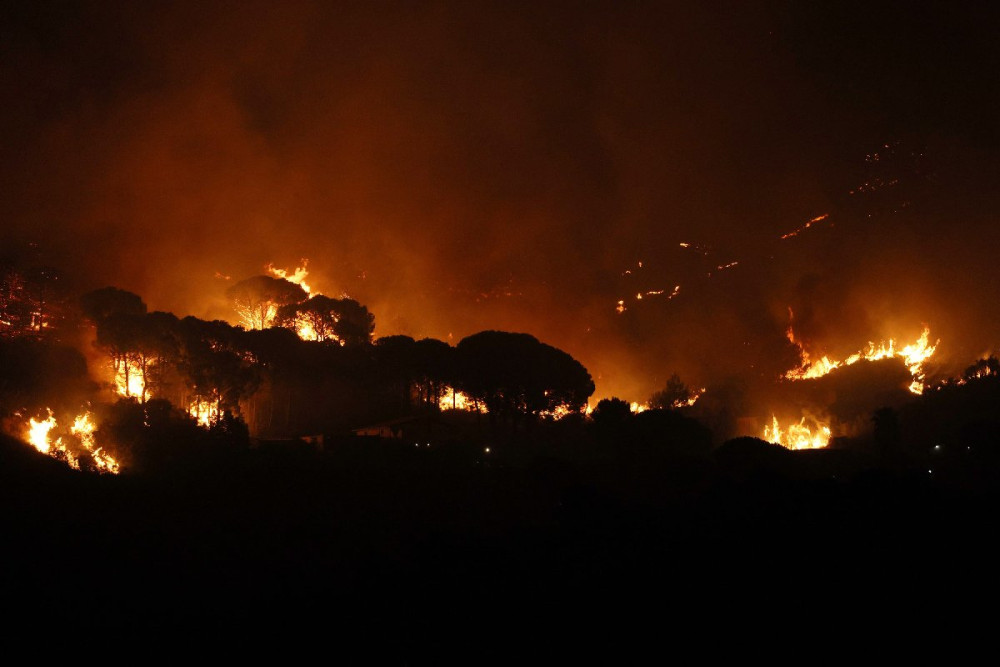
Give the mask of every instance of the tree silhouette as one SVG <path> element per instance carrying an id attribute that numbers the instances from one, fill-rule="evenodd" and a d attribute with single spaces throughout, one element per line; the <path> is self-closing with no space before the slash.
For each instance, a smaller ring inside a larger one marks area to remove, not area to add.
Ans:
<path id="1" fill-rule="evenodd" d="M 554 411 L 560 406 L 572 411 L 580 411 L 594 390 L 594 384 L 588 372 L 578 361 L 563 351 L 540 342 L 529 334 L 494 331 L 486 331 L 464 338 L 457 346 L 459 371 L 462 389 L 468 394 L 484 403 L 493 419 L 498 417 L 513 420 L 520 417 Z"/>
<path id="2" fill-rule="evenodd" d="M 83 314 L 94 322 L 99 324 L 103 320 L 116 315 L 127 315 L 136 316 L 143 315 L 147 312 L 147 308 L 141 297 L 131 292 L 108 286 L 85 294 L 80 297 L 80 303 Z"/>
<path id="3" fill-rule="evenodd" d="M 668 380 L 665 389 L 655 392 L 649 400 L 649 407 L 656 409 L 674 409 L 687 406 L 694 395 L 688 387 L 675 372 Z"/>
<path id="4" fill-rule="evenodd" d="M 874 438 L 880 454 L 884 457 L 892 456 L 897 450 L 900 440 L 900 431 L 898 413 L 890 407 L 883 407 L 874 412 L 872 419 L 874 430 Z"/>

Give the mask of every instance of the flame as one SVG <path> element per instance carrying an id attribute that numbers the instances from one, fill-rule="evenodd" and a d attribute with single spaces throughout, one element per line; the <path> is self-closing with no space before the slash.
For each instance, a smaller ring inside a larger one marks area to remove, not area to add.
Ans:
<path id="1" fill-rule="evenodd" d="M 305 281 L 309 273 L 307 269 L 309 260 L 306 258 L 301 259 L 302 266 L 296 268 L 290 273 L 286 270 L 274 267 L 273 263 L 269 263 L 264 267 L 270 274 L 278 278 L 282 278 L 300 286 L 311 299 L 312 295 L 311 288 Z"/>
<path id="2" fill-rule="evenodd" d="M 563 404 L 560 405 L 556 406 L 554 410 L 549 410 L 541 411 L 540 415 L 544 417 L 550 417 L 556 421 L 573 414 L 587 414 L 586 408 L 582 409 L 574 410 Z"/>
<path id="3" fill-rule="evenodd" d="M 689 407 L 693 406 L 701 397 L 706 391 L 706 387 L 703 387 L 692 392 L 688 399 L 684 400 L 680 399 L 676 400 L 672 403 L 672 407 L 676 409 L 678 408 Z"/>
<path id="4" fill-rule="evenodd" d="M 200 399 L 194 399 L 188 407 L 188 413 L 195 418 L 200 426 L 207 428 L 214 422 L 219 421 L 220 415 L 217 402 Z"/>
<path id="5" fill-rule="evenodd" d="M 631 402 L 630 405 L 630 409 L 632 413 L 638 414 L 643 412 L 648 409 L 648 405 L 644 404 L 641 404 L 637 402 Z"/>
<path id="6" fill-rule="evenodd" d="M 457 390 L 453 387 L 446 387 L 439 401 L 439 409 L 443 411 L 446 410 L 458 410 L 487 413 L 488 411 L 485 405 L 461 391 Z"/>
<path id="7" fill-rule="evenodd" d="M 114 369 L 114 383 L 117 394 L 125 398 L 135 397 L 144 400 L 149 397 L 142 374 L 140 365 L 134 360 L 126 357 L 124 361 L 116 361 Z"/>
<path id="8" fill-rule="evenodd" d="M 103 448 L 95 446 L 95 439 L 94 432 L 96 428 L 88 411 L 76 417 L 70 432 L 78 437 L 83 448 L 90 453 L 95 465 L 99 471 L 117 475 L 120 471 L 120 465 L 115 458 L 103 451 Z"/>
<path id="9" fill-rule="evenodd" d="M 37 450 L 42 453 L 64 461 L 73 469 L 80 470 L 79 456 L 69 449 L 61 436 L 53 442 L 52 433 L 57 427 L 57 422 L 51 409 L 46 409 L 48 416 L 46 420 L 29 419 L 26 439 Z M 90 454 L 96 468 L 100 472 L 115 474 L 120 473 L 120 465 L 116 459 L 95 445 L 95 426 L 88 411 L 75 418 L 69 432 L 79 440 L 81 448 Z"/>
<path id="10" fill-rule="evenodd" d="M 800 367 L 787 372 L 784 377 L 791 380 L 815 379 L 826 375 L 837 368 L 852 365 L 860 360 L 875 361 L 890 358 L 898 358 L 902 360 L 910 372 L 913 379 L 908 389 L 915 394 L 920 394 L 925 390 L 923 365 L 935 352 L 940 341 L 930 344 L 930 329 L 925 326 L 921 335 L 915 342 L 900 348 L 894 338 L 877 345 L 870 341 L 866 349 L 851 355 L 842 361 L 833 360 L 826 356 L 813 360 L 795 337 L 793 329 L 790 325 L 786 334 L 789 341 L 799 347 L 802 362 Z"/>
<path id="11" fill-rule="evenodd" d="M 806 417 L 802 418 L 799 423 L 789 425 L 786 430 L 782 430 L 779 422 L 776 416 L 772 415 L 772 422 L 770 426 L 765 426 L 762 435 L 763 439 L 791 450 L 816 449 L 828 446 L 831 435 L 831 430 L 829 426 L 812 420 L 815 430 L 806 424 Z"/>
<path id="12" fill-rule="evenodd" d="M 56 425 L 56 421 L 51 410 L 49 408 L 47 420 L 39 421 L 33 418 L 29 418 L 29 429 L 27 437 L 29 443 L 33 446 L 40 452 L 44 454 L 51 454 L 52 446 L 50 439 L 50 433 Z"/>

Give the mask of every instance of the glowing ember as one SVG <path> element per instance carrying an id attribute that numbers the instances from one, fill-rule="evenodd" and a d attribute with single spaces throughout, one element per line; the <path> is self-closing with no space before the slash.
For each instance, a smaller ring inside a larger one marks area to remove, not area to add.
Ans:
<path id="1" fill-rule="evenodd" d="M 826 220 L 829 216 L 829 214 L 823 214 L 812 219 L 801 227 L 791 232 L 785 234 L 780 237 L 781 240 L 785 240 L 796 236 L 816 223 Z"/>
<path id="2" fill-rule="evenodd" d="M 814 449 L 823 448 L 828 445 L 831 435 L 831 430 L 828 425 L 819 423 L 814 420 L 810 420 L 813 425 L 807 425 L 805 416 L 796 424 L 791 424 L 783 431 L 777 418 L 772 414 L 772 422 L 770 426 L 765 426 L 762 435 L 763 439 L 791 450 Z"/>
<path id="3" fill-rule="evenodd" d="M 851 355 L 842 361 L 831 360 L 827 355 L 813 361 L 797 339 L 790 325 L 786 335 L 791 342 L 799 347 L 802 361 L 801 367 L 786 372 L 785 377 L 792 380 L 812 379 L 821 377 L 840 367 L 852 365 L 860 360 L 875 361 L 890 358 L 900 358 L 909 370 L 913 379 L 908 389 L 915 394 L 921 394 L 925 388 L 923 364 L 936 352 L 938 341 L 930 345 L 930 329 L 925 327 L 918 341 L 900 348 L 894 339 L 878 344 L 869 341 L 867 349 Z"/>

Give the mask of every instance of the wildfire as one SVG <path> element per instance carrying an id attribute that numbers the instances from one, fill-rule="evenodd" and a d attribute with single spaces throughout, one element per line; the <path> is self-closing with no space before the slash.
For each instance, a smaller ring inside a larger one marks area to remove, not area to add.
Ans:
<path id="1" fill-rule="evenodd" d="M 79 456 L 71 451 L 60 435 L 54 442 L 51 434 L 57 427 L 57 422 L 51 410 L 47 409 L 48 418 L 44 420 L 29 419 L 26 440 L 40 452 L 66 462 L 71 468 L 80 470 Z M 95 445 L 95 426 L 88 411 L 75 418 L 73 425 L 69 432 L 78 439 L 81 448 L 90 455 L 96 469 L 100 472 L 115 474 L 120 473 L 120 465 L 116 459 Z"/>
<path id="2" fill-rule="evenodd" d="M 40 422 L 34 418 L 29 418 L 29 429 L 27 437 L 29 443 L 33 446 L 40 452 L 46 454 L 50 454 L 52 447 L 49 439 L 51 430 L 56 426 L 56 421 L 51 410 L 48 410 L 48 418 Z"/>
<path id="3" fill-rule="evenodd" d="M 135 397 L 144 400 L 149 397 L 140 366 L 137 362 L 128 358 L 114 362 L 114 381 L 117 394 L 125 398 Z"/>
<path id="4" fill-rule="evenodd" d="M 693 406 L 701 397 L 706 391 L 705 387 L 692 391 L 690 396 L 686 399 L 680 399 L 676 400 L 671 404 L 674 409 Z"/>
<path id="5" fill-rule="evenodd" d="M 823 214 L 810 220 L 801 227 L 791 232 L 785 234 L 780 237 L 781 240 L 785 240 L 789 238 L 792 238 L 809 228 L 814 224 L 826 220 L 829 216 L 829 214 Z"/>
<path id="6" fill-rule="evenodd" d="M 823 448 L 828 445 L 831 435 L 831 430 L 829 426 L 812 420 L 812 427 L 806 424 L 806 417 L 802 418 L 798 424 L 792 423 L 783 431 L 776 416 L 772 415 L 772 424 L 764 427 L 762 435 L 763 439 L 791 450 L 814 449 Z"/>
<path id="7" fill-rule="evenodd" d="M 486 406 L 464 393 L 452 387 L 447 387 L 439 401 L 439 409 L 443 411 L 446 410 L 455 410 L 470 411 L 484 413 L 488 412 Z"/>
<path id="8" fill-rule="evenodd" d="M 925 388 L 924 381 L 925 376 L 923 365 L 935 352 L 940 341 L 930 344 L 930 330 L 926 326 L 917 341 L 899 348 L 894 338 L 877 345 L 870 341 L 866 349 L 851 355 L 842 361 L 833 360 L 826 356 L 813 360 L 795 337 L 790 325 L 786 336 L 791 342 L 799 347 L 802 361 L 801 367 L 786 372 L 785 377 L 792 380 L 812 379 L 821 377 L 840 367 L 852 365 L 860 360 L 875 361 L 890 358 L 900 358 L 909 370 L 913 379 L 908 389 L 915 394 L 921 394 Z"/>
<path id="9" fill-rule="evenodd" d="M 90 453 L 95 465 L 99 471 L 117 475 L 120 471 L 120 465 L 115 458 L 103 451 L 103 448 L 95 446 L 94 425 L 89 412 L 76 417 L 70 432 L 78 437 L 83 448 Z"/>
<path id="10" fill-rule="evenodd" d="M 210 426 L 213 422 L 217 422 L 220 416 L 218 402 L 199 399 L 195 399 L 188 407 L 188 413 L 197 420 L 198 424 L 206 428 Z"/>
<path id="11" fill-rule="evenodd" d="M 298 285 L 305 291 L 307 295 L 312 296 L 311 287 L 304 281 L 309 273 L 307 269 L 309 260 L 305 258 L 301 259 L 302 266 L 296 268 L 290 273 L 286 270 L 274 267 L 273 263 L 269 263 L 264 267 L 272 276 L 284 279 Z"/>

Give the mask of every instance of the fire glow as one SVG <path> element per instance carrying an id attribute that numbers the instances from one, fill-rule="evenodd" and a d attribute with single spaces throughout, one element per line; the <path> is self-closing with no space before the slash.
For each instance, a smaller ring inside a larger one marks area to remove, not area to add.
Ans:
<path id="1" fill-rule="evenodd" d="M 440 399 L 438 405 L 440 410 L 457 410 L 484 413 L 488 412 L 485 405 L 477 401 L 463 392 L 452 387 L 446 387 Z"/>
<path id="2" fill-rule="evenodd" d="M 803 417 L 798 423 L 793 423 L 782 429 L 779 420 L 773 414 L 771 424 L 764 427 L 762 435 L 763 439 L 791 450 L 817 449 L 828 447 L 831 435 L 831 430 L 829 426 L 810 419 L 811 424 L 807 423 L 807 418 Z"/>
<path id="3" fill-rule="evenodd" d="M 924 382 L 925 376 L 923 365 L 935 352 L 940 341 L 930 344 L 930 329 L 925 326 L 921 335 L 914 343 L 899 348 L 894 338 L 877 345 L 873 342 L 869 342 L 867 348 L 851 355 L 841 361 L 831 359 L 825 355 L 818 359 L 811 359 L 809 354 L 795 337 L 793 329 L 790 325 L 787 331 L 788 340 L 799 348 L 802 361 L 800 367 L 787 372 L 784 377 L 791 380 L 815 379 L 826 375 L 835 369 L 852 365 L 860 360 L 875 361 L 891 358 L 900 358 L 907 367 L 912 377 L 912 381 L 908 388 L 910 392 L 918 395 L 923 393 L 925 386 Z"/>
<path id="4" fill-rule="evenodd" d="M 137 398 L 143 403 L 148 397 L 146 384 L 138 362 L 126 357 L 115 362 L 114 369 L 114 379 L 115 389 L 118 395 L 125 398 Z"/>
<path id="5" fill-rule="evenodd" d="M 283 279 L 298 285 L 311 297 L 312 293 L 311 288 L 305 281 L 309 273 L 307 268 L 309 260 L 305 258 L 301 260 L 302 266 L 296 268 L 291 272 L 278 268 L 274 267 L 273 263 L 268 263 L 265 267 L 269 274 L 277 278 Z"/>
<path id="6" fill-rule="evenodd" d="M 37 451 L 67 463 L 72 469 L 81 470 L 80 456 L 72 451 L 61 436 L 53 441 L 52 434 L 57 428 L 57 422 L 51 409 L 46 409 L 48 416 L 45 420 L 29 419 L 26 439 Z M 96 446 L 94 433 L 96 428 L 88 411 L 75 418 L 69 433 L 79 441 L 80 448 L 90 456 L 94 467 L 98 472 L 116 474 L 120 473 L 120 464 L 115 458 L 103 451 L 103 448 Z"/>

